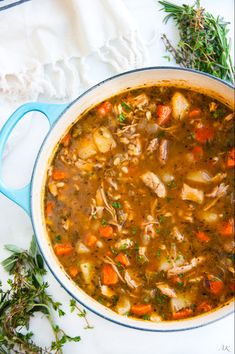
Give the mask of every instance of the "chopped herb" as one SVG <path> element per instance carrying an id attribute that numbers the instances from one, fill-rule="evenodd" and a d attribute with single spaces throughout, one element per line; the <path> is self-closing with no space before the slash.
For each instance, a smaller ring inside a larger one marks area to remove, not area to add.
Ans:
<path id="1" fill-rule="evenodd" d="M 61 241 L 61 236 L 60 235 L 56 235 L 55 238 L 56 243 L 60 243 Z"/>
<path id="2" fill-rule="evenodd" d="M 160 130 L 157 134 L 157 135 L 160 139 L 160 137 L 165 137 L 165 132 L 162 130 Z"/>
<path id="3" fill-rule="evenodd" d="M 159 248 L 157 251 L 157 257 L 160 257 L 161 255 L 161 250 Z"/>
<path id="4" fill-rule="evenodd" d="M 176 184 L 175 180 L 170 181 L 168 184 L 167 184 L 170 189 L 172 189 L 176 188 L 177 185 Z"/>
<path id="5" fill-rule="evenodd" d="M 138 252 L 139 250 L 139 244 L 137 242 L 134 247 L 134 250 Z"/>
<path id="6" fill-rule="evenodd" d="M 155 231 L 158 235 L 161 231 L 159 228 L 156 228 Z"/>
<path id="7" fill-rule="evenodd" d="M 159 223 L 162 224 L 166 221 L 166 217 L 162 215 L 160 215 L 159 218 Z"/>
<path id="8" fill-rule="evenodd" d="M 145 320 L 150 320 L 150 316 L 147 314 L 146 314 L 141 317 Z"/>
<path id="9" fill-rule="evenodd" d="M 117 209 L 120 209 L 121 207 L 121 203 L 116 201 L 112 203 L 112 206 Z"/>
<path id="10" fill-rule="evenodd" d="M 114 307 L 117 303 L 119 299 L 119 296 L 117 295 L 113 295 L 111 299 L 112 300 L 112 304 Z"/>
<path id="11" fill-rule="evenodd" d="M 70 308 L 71 312 L 75 312 L 73 311 L 76 310 L 78 311 L 77 315 L 79 316 L 77 317 L 81 317 L 85 319 L 86 325 L 84 328 L 85 329 L 91 329 L 94 327 L 90 326 L 90 325 L 88 321 L 86 316 L 87 316 L 86 310 L 84 309 L 80 309 L 77 304 L 77 302 L 73 299 L 71 299 L 70 302 Z"/>
<path id="12" fill-rule="evenodd" d="M 126 250 L 128 246 L 128 245 L 129 244 L 125 243 L 118 248 L 121 250 Z"/>
<path id="13" fill-rule="evenodd" d="M 166 58 L 169 63 L 171 60 L 170 56 L 168 55 L 164 55 L 163 57 L 165 60 Z"/>
<path id="14" fill-rule="evenodd" d="M 126 117 L 124 113 L 121 113 L 118 117 L 119 122 L 121 122 L 121 123 L 125 121 Z"/>
<path id="15" fill-rule="evenodd" d="M 122 100 L 121 105 L 123 108 L 124 108 L 126 112 L 130 112 L 131 111 L 131 107 L 128 105 L 123 101 Z"/>
<path id="16" fill-rule="evenodd" d="M 102 219 L 101 224 L 103 225 L 101 226 L 106 226 L 107 224 L 107 223 L 106 219 Z"/>
<path id="17" fill-rule="evenodd" d="M 118 253 L 118 252 L 115 248 L 111 246 L 110 248 L 112 253 L 115 255 L 119 254 Z"/>
<path id="18" fill-rule="evenodd" d="M 136 234 L 138 230 L 138 228 L 134 226 L 133 226 L 131 230 L 132 234 L 132 235 L 136 235 Z"/>

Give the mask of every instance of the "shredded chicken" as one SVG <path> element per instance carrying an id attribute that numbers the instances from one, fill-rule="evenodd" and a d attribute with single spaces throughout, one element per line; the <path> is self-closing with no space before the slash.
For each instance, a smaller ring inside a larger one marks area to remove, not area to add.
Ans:
<path id="1" fill-rule="evenodd" d="M 159 147 L 159 161 L 161 165 L 165 165 L 167 160 L 168 154 L 168 145 L 169 145 L 167 140 L 166 139 L 162 139 L 164 140 L 161 140 Z"/>
<path id="2" fill-rule="evenodd" d="M 173 235 L 175 239 L 179 242 L 182 242 L 184 239 L 184 237 L 181 233 L 177 227 L 173 227 Z"/>
<path id="3" fill-rule="evenodd" d="M 222 183 L 220 185 L 215 187 L 210 193 L 206 194 L 207 197 L 216 198 L 210 202 L 206 204 L 203 210 L 206 211 L 208 210 L 216 204 L 219 199 L 225 195 L 226 195 L 227 191 L 229 187 L 229 185 L 224 185 L 226 184 Z"/>
<path id="4" fill-rule="evenodd" d="M 130 288 L 135 289 L 140 285 L 138 282 L 131 278 L 131 276 L 128 271 L 125 271 L 125 273 L 124 278 L 127 284 Z"/>
<path id="5" fill-rule="evenodd" d="M 139 156 L 141 154 L 142 150 L 140 139 L 137 136 L 137 138 L 132 140 L 131 142 L 128 146 L 128 154 L 131 156 Z"/>
<path id="6" fill-rule="evenodd" d="M 106 263 L 110 264 L 116 273 L 119 278 L 122 282 L 126 282 L 125 281 L 121 275 L 114 261 L 108 256 L 107 256 L 102 260 Z"/>
<path id="7" fill-rule="evenodd" d="M 159 143 L 159 142 L 158 138 L 153 138 L 155 139 L 152 139 L 147 147 L 146 151 L 149 155 L 150 154 L 157 150 Z"/>
<path id="8" fill-rule="evenodd" d="M 153 192 L 157 194 L 159 198 L 165 198 L 167 194 L 166 188 L 162 181 L 161 181 L 157 175 L 152 172 L 148 171 L 140 177 L 146 186 L 153 190 Z"/>
<path id="9" fill-rule="evenodd" d="M 130 99 L 129 99 L 128 103 L 133 107 L 136 107 L 141 108 L 149 103 L 149 100 L 146 94 L 142 93 L 144 94 L 141 94 L 137 96 Z"/>
<path id="10" fill-rule="evenodd" d="M 204 200 L 204 192 L 201 190 L 194 188 L 193 188 L 188 185 L 184 183 L 183 186 L 181 193 L 181 198 L 184 200 L 190 200 L 195 202 L 199 204 L 202 204 Z"/>
<path id="11" fill-rule="evenodd" d="M 190 263 L 183 266 L 178 267 L 174 267 L 168 270 L 167 275 L 168 278 L 182 273 L 182 274 L 187 272 L 191 270 L 196 267 L 204 261 L 206 259 L 203 257 L 196 257 L 192 259 Z"/>
<path id="12" fill-rule="evenodd" d="M 157 283 L 156 285 L 157 287 L 162 293 L 163 294 L 171 298 L 173 298 L 177 297 L 177 296 L 174 289 L 172 288 L 167 284 L 162 282 L 163 283 Z"/>

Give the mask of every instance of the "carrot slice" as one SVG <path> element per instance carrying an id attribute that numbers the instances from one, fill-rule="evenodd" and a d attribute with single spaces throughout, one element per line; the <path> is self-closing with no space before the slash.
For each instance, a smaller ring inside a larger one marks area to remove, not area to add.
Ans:
<path id="1" fill-rule="evenodd" d="M 65 243 L 67 244 L 57 244 L 54 246 L 54 250 L 57 256 L 60 256 L 67 255 L 71 254 L 74 248 L 73 247 L 70 243 Z"/>
<path id="2" fill-rule="evenodd" d="M 76 277 L 79 272 L 79 268 L 75 265 L 73 265 L 69 267 L 69 273 L 73 278 Z"/>
<path id="3" fill-rule="evenodd" d="M 192 309 L 188 308 L 185 308 L 177 312 L 173 312 L 172 315 L 173 319 L 177 320 L 186 318 L 192 315 L 193 312 Z"/>
<path id="4" fill-rule="evenodd" d="M 151 304 L 141 304 L 137 305 L 133 305 L 131 308 L 131 312 L 136 315 L 140 316 L 144 316 L 143 315 L 151 313 L 152 309 L 152 308 Z"/>
<path id="5" fill-rule="evenodd" d="M 55 203 L 53 201 L 49 201 L 48 203 L 47 201 L 46 210 L 46 215 L 49 216 L 52 214 L 52 211 L 55 206 Z"/>
<path id="6" fill-rule="evenodd" d="M 210 292 L 215 295 L 220 295 L 224 287 L 224 285 L 223 281 L 216 277 L 212 275 L 208 275 L 209 284 L 210 288 Z"/>
<path id="7" fill-rule="evenodd" d="M 85 242 L 84 240 L 85 244 L 89 247 L 92 247 L 96 245 L 94 244 L 96 244 L 98 240 L 96 236 L 92 234 L 87 234 L 85 237 Z"/>
<path id="8" fill-rule="evenodd" d="M 208 141 L 212 140 L 214 136 L 214 128 L 212 126 L 208 125 L 204 125 L 203 127 L 197 128 L 195 130 L 195 138 L 198 142 L 203 144 L 207 142 Z"/>
<path id="9" fill-rule="evenodd" d="M 198 161 L 202 159 L 203 155 L 203 150 L 201 146 L 195 146 L 192 151 L 195 161 Z"/>
<path id="10" fill-rule="evenodd" d="M 170 107 L 166 105 L 158 105 L 157 108 L 157 123 L 160 125 L 164 125 L 168 123 L 170 119 L 171 114 L 171 110 L 172 111 Z"/>
<path id="11" fill-rule="evenodd" d="M 219 231 L 222 236 L 227 237 L 233 237 L 234 231 L 234 221 L 235 220 L 231 219 L 227 222 L 225 222 L 219 227 Z"/>
<path id="12" fill-rule="evenodd" d="M 127 255 L 122 252 L 118 254 L 115 259 L 118 263 L 119 262 L 124 266 L 129 266 L 130 264 L 129 260 L 127 256 Z"/>
<path id="13" fill-rule="evenodd" d="M 108 238 L 112 236 L 113 234 L 113 230 L 112 226 L 108 225 L 105 226 L 101 225 L 100 224 L 99 231 L 100 235 L 103 237 Z"/>
<path id="14" fill-rule="evenodd" d="M 52 174 L 52 178 L 55 180 L 61 180 L 66 178 L 66 173 L 64 171 L 58 170 L 53 170 Z"/>
<path id="15" fill-rule="evenodd" d="M 100 105 L 97 109 L 97 110 L 99 114 L 104 116 L 111 111 L 112 108 L 112 104 L 108 101 L 106 101 L 101 104 Z"/>
<path id="16" fill-rule="evenodd" d="M 189 118 L 196 118 L 200 116 L 202 112 L 200 108 L 197 108 L 189 112 Z"/>
<path id="17" fill-rule="evenodd" d="M 233 168 L 235 165 L 235 150 L 233 147 L 232 150 L 228 153 L 227 162 L 227 168 Z"/>
<path id="18" fill-rule="evenodd" d="M 198 231 L 196 234 L 198 240 L 204 243 L 206 243 L 210 241 L 210 237 L 204 232 L 202 231 Z"/>
<path id="19" fill-rule="evenodd" d="M 61 143 L 64 147 L 68 147 L 70 143 L 71 139 L 71 134 L 69 133 L 66 135 L 65 135 L 61 141 Z"/>
<path id="20" fill-rule="evenodd" d="M 113 285 L 117 283 L 118 282 L 118 278 L 117 274 L 113 268 L 110 264 L 106 264 L 103 266 L 102 275 L 102 281 L 104 285 Z"/>
<path id="21" fill-rule="evenodd" d="M 208 302 L 204 301 L 205 302 L 201 302 L 196 308 L 197 311 L 200 312 L 207 312 L 211 311 L 212 307 Z"/>

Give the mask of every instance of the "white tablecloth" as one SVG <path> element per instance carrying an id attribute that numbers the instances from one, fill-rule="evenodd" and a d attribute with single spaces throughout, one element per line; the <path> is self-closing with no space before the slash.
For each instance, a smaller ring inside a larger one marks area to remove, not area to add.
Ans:
<path id="1" fill-rule="evenodd" d="M 233 353 L 234 332 L 234 318 L 231 316 L 206 327 L 185 332 L 171 333 L 149 333 L 128 329 L 109 322 L 89 312 L 87 317 L 95 329 L 89 330 L 83 330 L 83 320 L 74 314 L 70 314 L 58 320 L 65 330 L 72 335 L 80 334 L 82 338 L 81 343 L 69 344 L 64 349 L 65 354 L 87 353 L 92 354 L 175 354 L 200 354 Z M 166 26 L 162 24 L 163 13 L 158 12 L 160 7 L 155 0 L 124 0 L 131 10 L 139 25 L 142 34 L 149 43 L 150 57 L 150 65 L 170 65 L 164 58 L 164 48 L 160 39 L 160 33 L 166 32 L 170 38 L 175 38 L 172 32 L 173 26 L 171 22 Z M 34 159 L 41 141 L 47 129 L 47 122 L 35 113 L 32 123 L 32 132 L 7 158 L 4 165 L 3 176 L 10 186 L 18 186 L 27 181 L 30 175 Z M 0 194 L 0 261 L 9 254 L 2 248 L 5 243 L 14 243 L 23 247 L 28 247 L 32 233 L 31 223 L 27 215 L 18 207 Z M 203 0 L 202 5 L 215 14 L 219 14 L 232 23 L 231 28 L 234 28 L 233 7 L 233 0 L 213 0 Z M 42 345 L 47 345 L 52 337 L 50 330 L 46 326 L 46 321 L 37 316 L 32 323 L 36 335 L 35 339 Z M 49 290 L 56 300 L 65 303 L 65 308 L 69 314 L 68 302 L 70 298 L 57 282 L 49 273 L 47 278 L 50 284 Z M 103 66 L 92 70 L 97 82 L 113 74 L 110 68 Z M 0 267 L 0 279 L 6 279 L 6 275 Z M 188 4 L 194 2 L 187 0 Z M 229 35 L 233 36 L 233 30 Z"/>

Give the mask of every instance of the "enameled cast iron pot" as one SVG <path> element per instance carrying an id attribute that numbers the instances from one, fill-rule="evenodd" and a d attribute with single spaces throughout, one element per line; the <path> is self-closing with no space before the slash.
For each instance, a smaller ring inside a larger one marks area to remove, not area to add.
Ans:
<path id="1" fill-rule="evenodd" d="M 76 300 L 89 309 L 104 318 L 116 323 L 132 328 L 150 331 L 175 331 L 193 329 L 211 323 L 228 315 L 233 312 L 233 301 L 210 313 L 179 321 L 155 323 L 121 316 L 94 300 L 75 284 L 65 272 L 55 256 L 48 237 L 45 225 L 43 210 L 44 188 L 48 166 L 59 141 L 66 133 L 78 116 L 91 107 L 104 100 L 127 89 L 153 85 L 170 85 L 174 87 L 190 88 L 218 99 L 229 106 L 234 108 L 234 92 L 233 87 L 223 81 L 206 74 L 191 70 L 168 67 L 152 67 L 132 71 L 117 75 L 98 84 L 87 91 L 70 104 L 54 104 L 30 103 L 23 105 L 14 112 L 3 127 L 0 133 L 0 167 L 5 144 L 11 132 L 17 123 L 30 111 L 39 111 L 46 116 L 50 124 L 50 129 L 40 149 L 34 166 L 33 173 L 30 183 L 20 190 L 14 190 L 7 188 L 0 179 L 0 192 L 23 208 L 30 216 L 39 248 L 49 268 L 59 282 Z"/>

